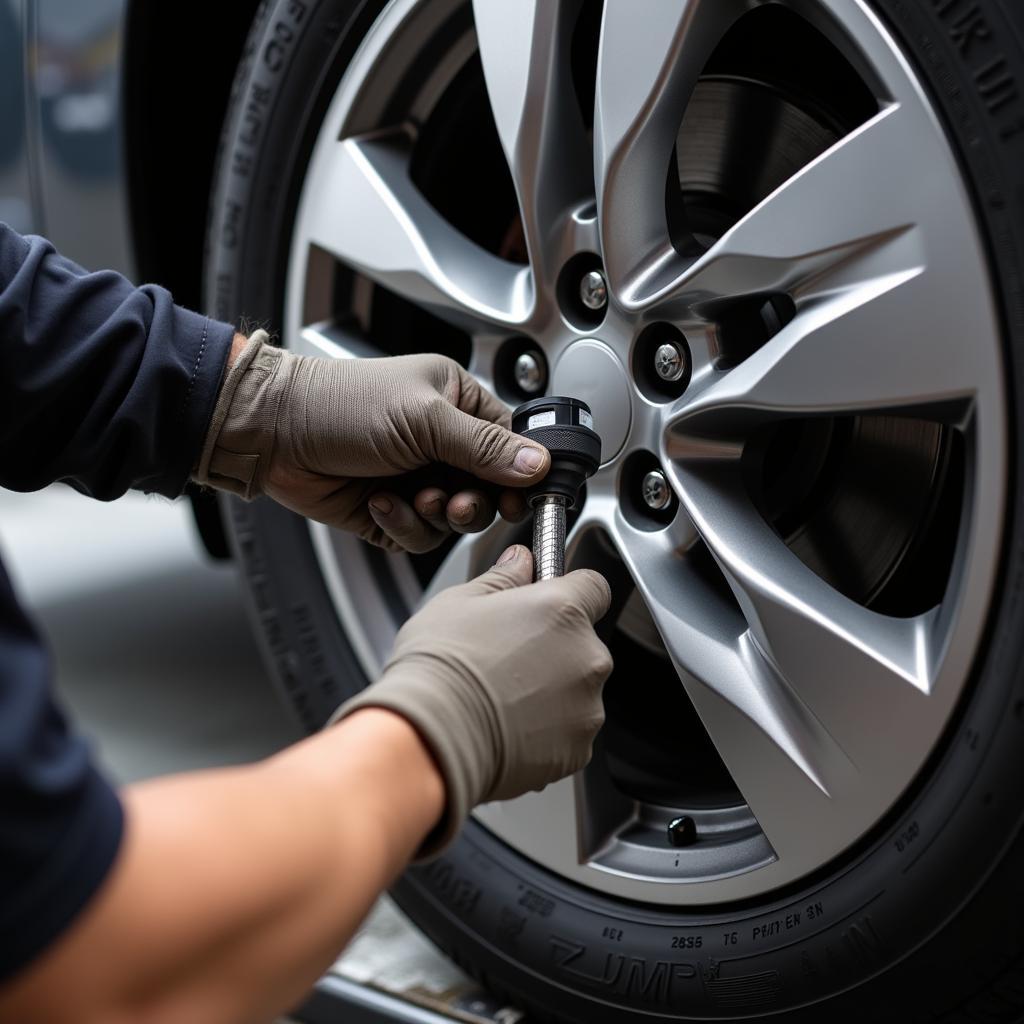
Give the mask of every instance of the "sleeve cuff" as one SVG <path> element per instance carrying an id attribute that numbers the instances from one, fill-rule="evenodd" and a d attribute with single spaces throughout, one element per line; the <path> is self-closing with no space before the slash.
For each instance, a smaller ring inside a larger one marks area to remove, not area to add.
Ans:
<path id="1" fill-rule="evenodd" d="M 180 307 L 175 307 L 176 333 L 182 338 L 184 350 L 188 352 L 191 363 L 189 382 L 179 411 L 179 429 L 181 433 L 180 456 L 173 468 L 173 483 L 170 489 L 179 494 L 183 491 L 200 456 L 225 372 L 229 353 L 236 332 L 234 327 Z"/>

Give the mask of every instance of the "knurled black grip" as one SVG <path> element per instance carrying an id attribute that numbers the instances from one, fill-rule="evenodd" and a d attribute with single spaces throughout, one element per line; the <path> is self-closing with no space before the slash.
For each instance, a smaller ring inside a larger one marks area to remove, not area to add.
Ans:
<path id="1" fill-rule="evenodd" d="M 534 505 L 549 494 L 564 497 L 569 508 L 575 507 L 582 484 L 599 468 L 601 460 L 601 443 L 599 435 L 592 429 L 592 416 L 587 404 L 577 399 L 565 397 L 547 397 L 532 400 L 517 408 L 512 416 L 512 430 L 544 446 L 550 452 L 552 461 L 550 470 L 542 482 L 527 492 L 527 499 Z"/>
<path id="2" fill-rule="evenodd" d="M 554 456 L 563 454 L 582 457 L 596 469 L 600 463 L 601 443 L 596 434 L 585 428 L 565 428 L 556 426 L 539 428 L 525 432 L 524 436 L 544 445 Z"/>

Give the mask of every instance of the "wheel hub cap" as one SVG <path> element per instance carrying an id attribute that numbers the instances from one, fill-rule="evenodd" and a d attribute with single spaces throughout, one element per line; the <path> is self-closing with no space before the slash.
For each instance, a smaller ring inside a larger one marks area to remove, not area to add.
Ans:
<path id="1" fill-rule="evenodd" d="M 602 460 L 606 464 L 616 457 L 624 445 L 630 429 L 632 417 L 632 390 L 625 370 L 615 353 L 604 343 L 595 339 L 587 339 L 572 344 L 557 362 L 553 376 L 552 389 L 554 394 L 566 395 L 583 400 L 589 405 L 594 416 L 595 428 L 602 438 Z"/>

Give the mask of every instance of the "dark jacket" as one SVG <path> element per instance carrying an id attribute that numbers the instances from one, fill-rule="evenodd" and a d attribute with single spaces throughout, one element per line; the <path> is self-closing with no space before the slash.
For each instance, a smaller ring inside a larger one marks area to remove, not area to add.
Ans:
<path id="1" fill-rule="evenodd" d="M 234 333 L 231 327 L 175 306 L 166 290 L 152 286 L 137 288 L 113 272 L 90 273 L 60 256 L 45 239 L 22 237 L 0 223 L 0 487 L 27 492 L 60 480 L 95 498 L 110 500 L 133 488 L 175 497 L 181 494 L 202 445 Z M 121 841 L 122 813 L 117 796 L 93 766 L 85 743 L 69 726 L 53 698 L 49 655 L 0 566 L 0 981 L 28 963 L 69 925 L 106 877 Z"/>

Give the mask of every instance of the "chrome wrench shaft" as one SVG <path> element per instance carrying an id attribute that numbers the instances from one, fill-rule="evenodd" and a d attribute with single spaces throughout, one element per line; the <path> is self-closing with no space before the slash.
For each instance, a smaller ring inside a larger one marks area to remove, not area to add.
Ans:
<path id="1" fill-rule="evenodd" d="M 560 495 L 547 495 L 538 499 L 533 509 L 534 517 L 533 543 L 534 565 L 534 580 L 539 581 L 559 577 L 564 574 L 565 562 L 566 525 L 567 506 L 566 499 Z"/>

